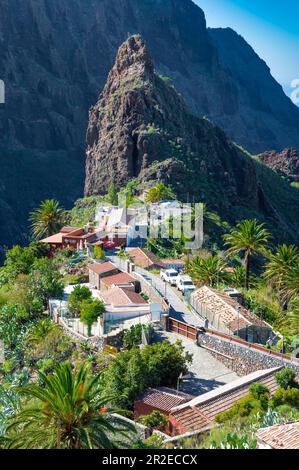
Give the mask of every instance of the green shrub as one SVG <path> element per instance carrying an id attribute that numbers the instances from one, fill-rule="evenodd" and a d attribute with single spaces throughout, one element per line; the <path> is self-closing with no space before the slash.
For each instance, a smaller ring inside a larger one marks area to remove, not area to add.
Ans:
<path id="1" fill-rule="evenodd" d="M 285 368 L 275 374 L 275 378 L 278 385 L 283 389 L 294 388 L 298 387 L 298 385 L 296 381 L 295 382 L 296 375 L 295 371 L 291 369 L 287 368 Z"/>
<path id="2" fill-rule="evenodd" d="M 104 303 L 100 300 L 96 300 L 88 299 L 82 302 L 80 308 L 80 318 L 81 322 L 87 325 L 88 329 L 88 335 L 91 336 L 91 332 L 92 326 L 105 311 L 105 307 Z"/>
<path id="3" fill-rule="evenodd" d="M 69 274 L 71 275 L 66 275 L 64 278 L 64 284 L 67 285 L 76 285 L 84 283 L 88 281 L 88 277 L 87 274 L 72 274 L 74 275 Z"/>
<path id="4" fill-rule="evenodd" d="M 81 306 L 82 302 L 86 300 L 90 300 L 92 298 L 92 294 L 89 288 L 85 286 L 76 286 L 71 293 L 69 297 L 68 304 L 68 308 L 70 313 L 75 315 L 79 315 L 80 313 Z"/>
<path id="5" fill-rule="evenodd" d="M 145 426 L 152 429 L 158 429 L 162 431 L 164 430 L 168 423 L 168 417 L 164 414 L 156 410 L 154 411 L 148 415 L 143 415 L 139 417 L 139 422 Z"/>
<path id="6" fill-rule="evenodd" d="M 1 367 L 2 370 L 4 374 L 9 374 L 13 372 L 16 367 L 16 363 L 15 363 L 14 359 L 6 359 L 3 363 Z"/>
<path id="7" fill-rule="evenodd" d="M 260 402 L 262 408 L 266 411 L 268 407 L 269 398 L 270 396 L 270 392 L 268 388 L 264 385 L 259 383 L 255 383 L 250 386 L 250 393 L 252 397 L 256 400 Z"/>
<path id="8" fill-rule="evenodd" d="M 93 250 L 94 256 L 97 260 L 101 260 L 105 258 L 105 252 L 103 247 L 98 245 L 94 246 L 94 252 Z"/>
<path id="9" fill-rule="evenodd" d="M 127 349 L 131 349 L 140 345 L 142 340 L 142 330 L 144 330 L 146 336 L 148 341 L 149 342 L 151 338 L 152 331 L 152 327 L 149 325 L 136 324 L 138 325 L 133 325 L 130 329 L 125 331 L 123 340 L 124 346 Z"/>
<path id="10" fill-rule="evenodd" d="M 279 387 L 273 396 L 271 401 L 271 405 L 275 408 L 282 405 L 288 405 L 292 407 L 299 407 L 299 389 L 297 388 L 293 388 L 289 387 L 286 389 Z"/>

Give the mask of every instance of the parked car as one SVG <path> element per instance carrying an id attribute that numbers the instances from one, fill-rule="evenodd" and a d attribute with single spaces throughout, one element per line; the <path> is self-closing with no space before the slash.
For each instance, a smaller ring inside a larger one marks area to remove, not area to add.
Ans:
<path id="1" fill-rule="evenodd" d="M 177 285 L 177 279 L 179 275 L 178 271 L 177 271 L 173 269 L 168 269 L 166 270 L 161 270 L 160 276 L 164 281 L 169 283 L 170 285 L 175 286 Z"/>
<path id="2" fill-rule="evenodd" d="M 176 284 L 179 291 L 180 291 L 184 294 L 188 291 L 194 291 L 196 288 L 192 281 L 191 277 L 190 277 L 186 275 L 179 275 L 177 278 Z"/>

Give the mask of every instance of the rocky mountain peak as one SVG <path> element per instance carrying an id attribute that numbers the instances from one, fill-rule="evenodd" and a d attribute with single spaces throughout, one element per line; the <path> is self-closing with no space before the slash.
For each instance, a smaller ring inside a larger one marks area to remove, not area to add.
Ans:
<path id="1" fill-rule="evenodd" d="M 146 44 L 141 35 L 132 35 L 121 46 L 118 51 L 115 64 L 110 75 L 114 78 L 117 75 L 122 75 L 126 73 L 130 75 L 136 75 L 144 77 L 152 77 L 154 73 L 154 65 Z"/>
<path id="2" fill-rule="evenodd" d="M 112 182 L 119 189 L 133 179 L 137 179 L 141 190 L 149 188 L 158 181 L 171 185 L 181 200 L 204 201 L 222 217 L 233 222 L 245 217 L 254 217 L 258 214 L 272 226 L 284 227 L 284 233 L 295 233 L 289 221 L 284 219 L 284 199 L 292 203 L 296 209 L 297 193 L 289 194 L 290 188 L 288 184 L 282 188 L 283 180 L 269 169 L 264 170 L 256 161 L 231 142 L 224 132 L 206 119 L 199 118 L 191 114 L 169 78 L 156 74 L 149 50 L 141 36 L 133 36 L 125 41 L 119 50 L 106 85 L 97 102 L 90 112 L 87 136 L 87 149 L 85 191 L 86 196 L 106 193 Z M 277 199 L 273 192 L 273 186 L 277 187 Z"/>
<path id="3" fill-rule="evenodd" d="M 218 199 L 212 189 L 222 174 L 217 191 L 224 191 L 223 199 L 240 202 L 258 207 L 258 187 L 253 161 L 237 150 L 221 130 L 205 119 L 200 119 L 190 114 L 181 98 L 168 78 L 155 74 L 152 59 L 145 43 L 140 36 L 132 36 L 120 48 L 106 85 L 95 106 L 91 109 L 87 137 L 87 154 L 85 192 L 86 196 L 107 192 L 109 186 L 113 181 L 118 188 L 125 186 L 130 179 L 137 178 L 143 187 L 147 187 L 157 180 L 173 185 L 182 199 L 192 197 L 199 200 L 214 200 Z M 207 187 L 207 180 L 213 181 L 211 187 Z"/>

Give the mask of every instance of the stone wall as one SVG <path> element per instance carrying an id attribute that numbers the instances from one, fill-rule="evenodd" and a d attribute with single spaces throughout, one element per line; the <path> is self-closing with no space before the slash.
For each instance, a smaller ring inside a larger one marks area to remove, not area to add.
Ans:
<path id="1" fill-rule="evenodd" d="M 272 355 L 269 353 L 264 352 L 230 341 L 208 334 L 199 335 L 198 342 L 199 346 L 206 348 L 214 357 L 240 376 L 243 376 L 262 369 L 267 369 L 282 366 L 294 369 L 299 376 L 299 362 L 291 359 L 289 360 Z"/>

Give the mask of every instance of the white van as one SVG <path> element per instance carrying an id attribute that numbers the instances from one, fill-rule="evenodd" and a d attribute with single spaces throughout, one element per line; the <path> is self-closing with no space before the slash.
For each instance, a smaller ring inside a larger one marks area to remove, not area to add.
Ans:
<path id="1" fill-rule="evenodd" d="M 188 291 L 194 291 L 196 288 L 192 281 L 191 277 L 190 277 L 186 275 L 179 275 L 177 278 L 177 286 L 178 290 L 182 292 L 184 294 Z"/>
<path id="2" fill-rule="evenodd" d="M 178 271 L 177 271 L 173 269 L 169 269 L 165 270 L 161 270 L 160 275 L 161 279 L 173 286 L 176 286 L 177 284 L 177 279 L 179 275 Z"/>

